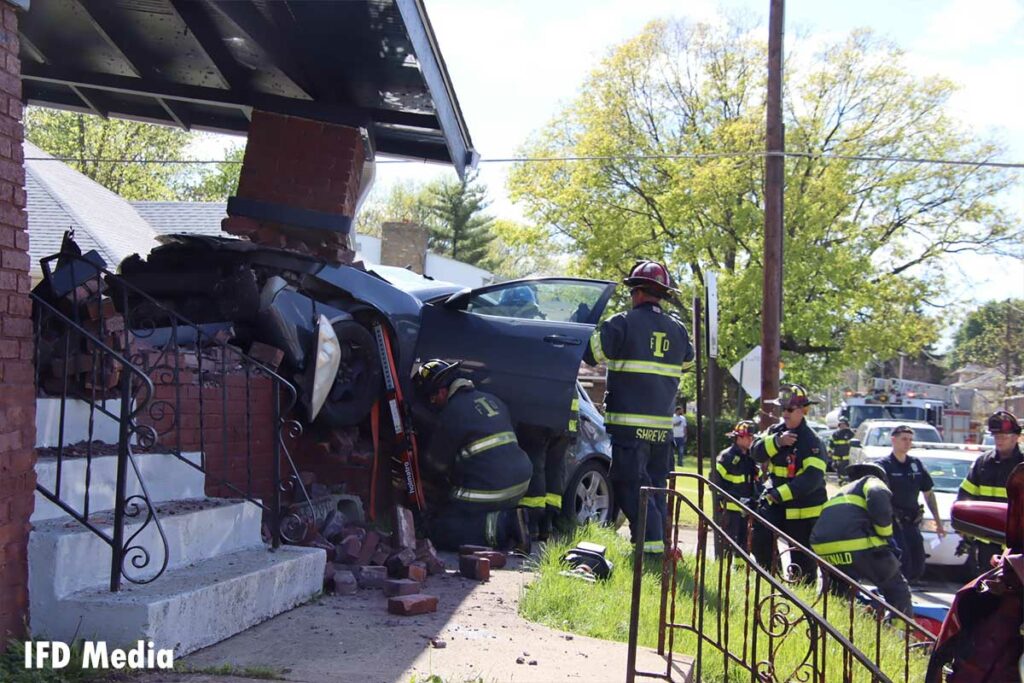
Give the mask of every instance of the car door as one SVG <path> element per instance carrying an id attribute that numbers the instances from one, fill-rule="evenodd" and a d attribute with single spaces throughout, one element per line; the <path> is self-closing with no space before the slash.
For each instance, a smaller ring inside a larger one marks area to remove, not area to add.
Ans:
<path id="1" fill-rule="evenodd" d="M 495 394 L 507 403 L 515 421 L 549 428 L 559 431 L 566 429 L 579 366 L 590 337 L 612 293 L 614 282 L 569 278 L 539 278 L 501 283 L 459 293 L 444 301 L 426 304 L 423 309 L 416 354 L 420 362 L 435 358 L 463 361 L 463 367 L 479 388 Z"/>

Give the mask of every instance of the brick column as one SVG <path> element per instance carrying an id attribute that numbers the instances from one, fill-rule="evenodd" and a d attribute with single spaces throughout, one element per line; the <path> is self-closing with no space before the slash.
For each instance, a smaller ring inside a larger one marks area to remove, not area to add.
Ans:
<path id="1" fill-rule="evenodd" d="M 408 268 L 422 275 L 425 271 L 425 262 L 427 247 L 427 230 L 418 224 L 410 223 L 387 222 L 382 225 L 380 259 L 381 265 L 387 265 Z"/>
<path id="2" fill-rule="evenodd" d="M 0 10 L 3 16 L 0 45 L 0 322 L 0 489 L 0 651 L 5 647 L 8 638 L 24 636 L 24 625 L 28 618 L 28 584 L 27 545 L 34 500 L 35 474 L 35 397 L 31 305 L 28 295 L 30 286 L 24 164 L 18 27 L 18 17 L 13 4 L 0 0 Z"/>
<path id="3" fill-rule="evenodd" d="M 221 225 L 225 231 L 265 245 L 313 255 L 329 263 L 350 263 L 355 256 L 348 236 L 356 207 L 366 154 L 360 129 L 296 117 L 253 111 L 237 194 L 229 199 L 227 210 L 229 216 Z"/>

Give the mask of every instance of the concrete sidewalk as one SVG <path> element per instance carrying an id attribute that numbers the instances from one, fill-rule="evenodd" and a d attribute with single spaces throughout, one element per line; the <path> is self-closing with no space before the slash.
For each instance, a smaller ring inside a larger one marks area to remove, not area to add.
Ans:
<path id="1" fill-rule="evenodd" d="M 507 569 L 493 571 L 490 582 L 481 584 L 451 573 L 429 577 L 424 592 L 439 596 L 438 613 L 414 617 L 397 617 L 386 613 L 386 600 L 380 590 L 362 590 L 354 596 L 326 596 L 183 659 L 181 664 L 206 671 L 229 663 L 237 674 L 249 666 L 275 672 L 281 679 L 313 683 L 332 681 L 402 682 L 423 681 L 435 674 L 447 683 L 470 681 L 547 683 L 555 681 L 619 682 L 625 679 L 627 645 L 565 633 L 524 620 L 517 612 L 519 596 L 535 575 L 518 567 L 518 561 L 510 561 Z M 136 679 L 145 683 L 239 683 L 240 677 L 197 674 L 184 675 L 149 674 Z M 665 661 L 649 650 L 638 651 L 638 668 L 647 671 L 664 671 Z M 674 680 L 685 681 L 686 672 L 677 672 Z"/>

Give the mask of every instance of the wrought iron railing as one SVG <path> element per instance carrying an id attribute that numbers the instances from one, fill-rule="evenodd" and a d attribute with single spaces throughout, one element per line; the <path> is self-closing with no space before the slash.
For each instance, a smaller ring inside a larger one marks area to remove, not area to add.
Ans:
<path id="1" fill-rule="evenodd" d="M 666 659 L 664 671 L 641 671 L 636 667 L 644 554 L 640 543 L 636 548 L 630 621 L 627 678 L 631 683 L 639 676 L 671 680 L 679 668 L 677 634 L 688 633 L 693 666 L 689 680 L 796 681 L 822 683 L 862 681 L 881 682 L 922 680 L 934 637 L 906 615 L 781 531 L 771 522 L 705 478 L 692 474 L 674 473 L 669 489 L 642 488 L 637 536 L 645 537 L 647 501 L 653 496 L 665 496 L 667 511 L 664 533 L 667 550 L 661 563 L 661 587 L 658 620 L 658 653 Z M 705 496 L 740 505 L 747 514 L 746 544 L 737 543 L 702 506 Z M 680 552 L 680 517 L 685 509 L 697 517 L 697 546 L 694 556 Z M 778 559 L 793 551 L 804 552 L 815 561 L 818 576 L 814 580 L 800 575 L 795 564 L 786 565 Z M 771 566 L 760 566 L 750 551 L 755 533 L 768 534 L 774 550 Z M 687 610 L 677 610 L 676 597 L 683 581 L 692 587 L 692 606 Z M 676 480 L 695 479 L 698 496 L 685 495 L 676 490 Z M 718 561 L 709 562 L 709 531 L 719 552 Z"/>
<path id="2" fill-rule="evenodd" d="M 308 527 L 293 502 L 313 506 L 287 446 L 303 432 L 300 424 L 288 417 L 298 398 L 293 385 L 267 366 L 228 343 L 230 331 L 221 326 L 195 324 L 100 265 L 82 257 L 64 253 L 40 261 L 49 286 L 33 294 L 36 347 L 36 383 L 44 394 L 59 399 L 58 443 L 45 451 L 57 461 L 55 486 L 36 485 L 41 494 L 106 541 L 112 547 L 111 591 L 119 590 L 121 577 L 136 583 L 150 583 L 164 572 L 168 563 L 166 539 L 136 459 L 143 450 L 167 454 L 203 474 L 207 494 L 244 499 L 262 508 L 273 544 L 301 541 Z M 91 489 L 94 460 L 99 455 L 117 455 L 112 534 L 92 522 L 94 493 Z M 86 459 L 80 508 L 61 494 L 66 461 L 74 456 Z M 87 437 L 79 444 L 68 443 L 66 413 L 70 400 L 83 401 L 87 411 Z M 165 554 L 158 561 L 136 540 L 149 524 L 156 524 Z M 117 443 L 108 445 L 94 441 L 96 424 L 105 419 L 117 424 Z M 143 523 L 124 541 L 125 523 L 146 514 Z M 126 495 L 129 467 L 137 480 L 138 494 Z M 113 409 L 111 401 L 120 398 L 120 405 Z"/>

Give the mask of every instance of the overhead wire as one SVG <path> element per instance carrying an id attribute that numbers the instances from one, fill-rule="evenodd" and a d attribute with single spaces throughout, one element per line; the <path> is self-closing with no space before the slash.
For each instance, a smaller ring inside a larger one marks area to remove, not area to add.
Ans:
<path id="1" fill-rule="evenodd" d="M 776 157 L 888 163 L 904 163 L 922 165 L 938 165 L 995 168 L 1019 170 L 1024 168 L 1024 162 L 981 161 L 977 160 L 918 157 L 898 157 L 867 155 L 851 155 L 804 152 L 737 152 L 660 154 L 642 155 L 597 155 L 529 157 L 500 157 L 479 159 L 478 164 L 511 164 L 598 161 L 631 161 L 689 159 L 694 160 L 736 158 L 761 158 Z M 49 161 L 89 163 L 119 163 L 188 165 L 241 164 L 244 160 L 222 159 L 158 159 L 58 157 L 25 157 L 25 161 Z M 431 162 L 403 159 L 379 159 L 376 164 L 425 164 Z"/>

